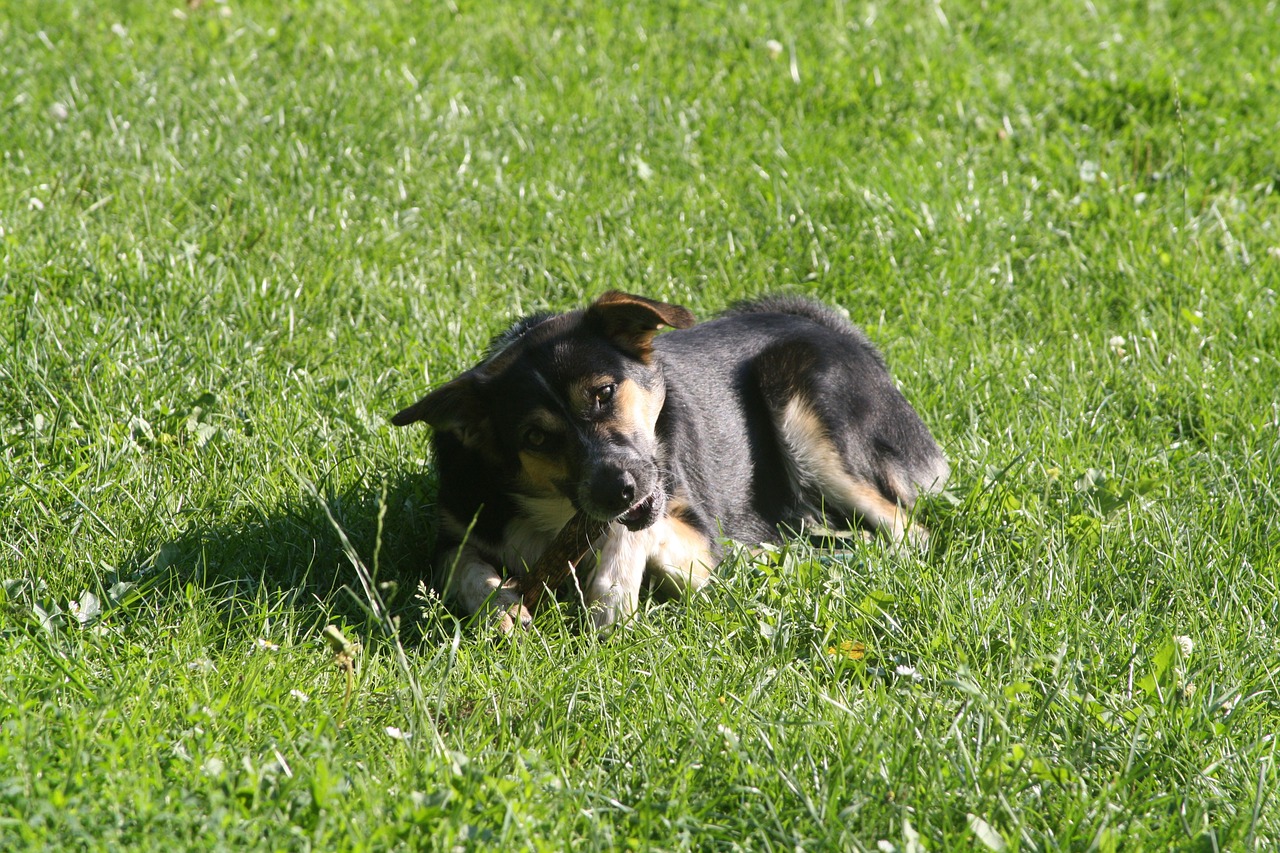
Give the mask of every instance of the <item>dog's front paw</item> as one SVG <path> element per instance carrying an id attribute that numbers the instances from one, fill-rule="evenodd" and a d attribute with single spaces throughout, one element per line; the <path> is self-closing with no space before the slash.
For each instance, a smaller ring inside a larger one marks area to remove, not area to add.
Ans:
<path id="1" fill-rule="evenodd" d="M 508 636 L 522 630 L 529 630 L 532 626 L 532 615 L 525 605 L 520 594 L 515 588 L 514 581 L 508 580 L 490 596 L 485 605 L 477 615 L 485 621 L 492 621 L 501 635 Z"/>
<path id="2" fill-rule="evenodd" d="M 511 635 L 521 630 L 528 630 L 532 628 L 532 616 L 526 607 L 521 603 L 512 606 L 499 614 L 497 625 L 498 631 L 504 635 Z"/>
<path id="3" fill-rule="evenodd" d="M 914 524 L 906 530 L 906 541 L 917 551 L 924 552 L 929 549 L 930 541 L 930 533 L 928 529 L 922 525 L 918 524 Z"/>
<path id="4" fill-rule="evenodd" d="M 601 635 L 611 634 L 617 627 L 634 617 L 638 607 L 638 596 L 629 595 L 627 591 L 619 587 L 614 587 L 589 604 L 588 611 L 592 626 Z"/>

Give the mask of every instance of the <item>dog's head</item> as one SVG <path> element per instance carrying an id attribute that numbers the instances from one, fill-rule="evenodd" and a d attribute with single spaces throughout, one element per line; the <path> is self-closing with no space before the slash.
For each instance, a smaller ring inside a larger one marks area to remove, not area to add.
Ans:
<path id="1" fill-rule="evenodd" d="M 635 531 L 650 526 L 662 515 L 665 502 L 658 471 L 656 424 L 665 399 L 664 379 L 652 358 L 653 337 L 661 327 L 687 328 L 696 322 L 685 308 L 611 291 L 583 310 L 553 316 L 525 318 L 497 339 L 487 359 L 392 417 L 397 426 L 424 420 L 440 434 L 450 435 L 485 462 L 485 467 L 503 477 L 503 487 L 527 499 L 563 499 L 595 518 L 617 520 Z"/>

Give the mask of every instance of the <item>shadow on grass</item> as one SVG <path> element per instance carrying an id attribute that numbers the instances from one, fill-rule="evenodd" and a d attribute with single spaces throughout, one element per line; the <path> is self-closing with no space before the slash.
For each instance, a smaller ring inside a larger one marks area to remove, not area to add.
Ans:
<path id="1" fill-rule="evenodd" d="M 246 505 L 228 522 L 210 526 L 196 525 L 173 539 L 152 543 L 131 561 L 127 576 L 161 598 L 182 599 L 189 587 L 214 604 L 228 628 L 261 618 L 281 606 L 298 616 L 297 631 L 314 635 L 330 622 L 346 625 L 362 636 L 386 635 L 385 622 L 375 614 L 355 562 L 367 569 L 388 614 L 399 622 L 401 640 L 407 644 L 451 639 L 457 622 L 440 600 L 424 601 L 418 592 L 433 581 L 429 558 L 434 539 L 435 476 L 421 471 L 401 472 L 377 483 L 361 477 L 338 488 L 324 481 L 315 486 L 300 480 L 292 498 L 267 509 Z M 929 553 L 940 554 L 954 535 L 964 532 L 960 499 L 927 498 L 920 503 L 921 521 L 932 530 Z M 823 535 L 794 537 L 832 556 L 861 552 L 861 535 L 851 533 L 836 539 Z M 670 597 L 659 587 L 646 590 L 660 603 Z"/>
<path id="2" fill-rule="evenodd" d="M 416 598 L 420 583 L 430 585 L 429 556 L 433 538 L 434 478 L 420 473 L 402 473 L 381 483 L 356 482 L 337 492 L 323 484 L 314 487 L 300 483 L 295 497 L 266 511 L 249 507 L 235 520 L 217 526 L 196 526 L 176 538 L 153 545 L 133 561 L 134 575 L 162 595 L 179 595 L 191 585 L 213 599 L 228 613 L 254 613 L 253 602 L 281 603 L 298 612 L 314 611 L 316 621 L 340 621 L 364 633 L 380 629 L 356 567 L 356 559 L 365 566 L 390 615 L 399 618 L 411 638 L 422 601 Z"/>

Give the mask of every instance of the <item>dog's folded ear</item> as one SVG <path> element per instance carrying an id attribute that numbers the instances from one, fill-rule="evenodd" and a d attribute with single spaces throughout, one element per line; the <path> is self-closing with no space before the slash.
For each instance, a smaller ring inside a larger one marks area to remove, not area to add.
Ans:
<path id="1" fill-rule="evenodd" d="M 479 379 L 475 371 L 469 371 L 433 390 L 414 403 L 391 417 L 392 425 L 404 426 L 421 421 L 425 422 L 438 431 L 454 432 L 466 446 L 477 446 L 487 433 L 487 424 L 479 393 Z"/>
<path id="2" fill-rule="evenodd" d="M 647 362 L 651 353 L 653 335 L 664 326 L 680 329 L 689 328 L 697 322 L 694 316 L 684 307 L 651 300 L 640 296 L 609 290 L 589 306 L 584 317 L 585 322 L 595 326 L 624 350 Z"/>

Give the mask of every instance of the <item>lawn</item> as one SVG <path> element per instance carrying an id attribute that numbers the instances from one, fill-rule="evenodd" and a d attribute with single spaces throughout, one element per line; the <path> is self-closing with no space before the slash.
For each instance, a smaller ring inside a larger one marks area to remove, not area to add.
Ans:
<path id="1" fill-rule="evenodd" d="M 621 4 L 376 0 L 4 3 L 0 38 L 0 849 L 287 849 L 1252 850 L 1280 845 L 1280 144 L 1280 14 L 1273 3 L 953 0 Z M 420 583 L 436 494 L 426 429 L 395 430 L 389 415 L 478 358 L 490 336 L 526 311 L 572 307 L 612 287 L 684 304 L 701 317 L 761 292 L 805 293 L 843 306 L 877 344 L 954 465 L 949 491 L 921 508 L 935 536 L 929 553 L 902 553 L 880 542 L 787 543 L 763 554 L 737 548 L 710 589 L 689 602 L 657 605 L 606 641 L 582 634 L 573 608 L 552 609 L 515 641 L 459 621 Z"/>

